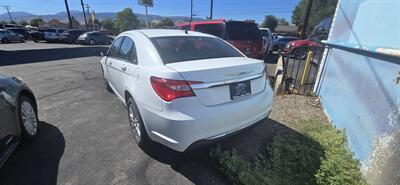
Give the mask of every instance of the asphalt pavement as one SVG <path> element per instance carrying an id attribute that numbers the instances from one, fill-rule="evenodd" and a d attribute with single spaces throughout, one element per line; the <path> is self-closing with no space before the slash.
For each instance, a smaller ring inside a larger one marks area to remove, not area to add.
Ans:
<path id="1" fill-rule="evenodd" d="M 146 150 L 142 150 L 134 143 L 128 122 L 125 108 L 115 95 L 106 91 L 102 76 L 99 53 L 106 50 L 108 46 L 85 46 L 61 44 L 52 44 L 27 42 L 28 43 L 0 44 L 0 74 L 21 77 L 33 90 L 36 96 L 39 108 L 40 130 L 39 136 L 34 143 L 19 146 L 12 156 L 0 170 L 0 185 L 36 185 L 57 184 L 74 185 L 83 184 L 87 185 L 114 184 L 230 184 L 229 180 L 219 171 L 215 163 L 209 156 L 210 146 L 193 153 L 178 153 L 156 143 Z M 247 142 L 247 147 L 252 145 L 249 139 L 262 132 L 261 126 L 223 141 L 233 146 L 240 142 Z"/>

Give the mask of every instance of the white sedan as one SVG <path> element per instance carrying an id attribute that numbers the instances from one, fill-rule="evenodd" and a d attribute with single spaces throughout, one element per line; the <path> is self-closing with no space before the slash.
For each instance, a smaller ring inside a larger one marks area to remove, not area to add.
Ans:
<path id="1" fill-rule="evenodd" d="M 129 122 L 136 142 L 141 148 L 154 141 L 180 152 L 195 148 L 200 144 L 217 139 L 261 122 L 269 115 L 272 106 L 273 92 L 269 84 L 265 70 L 265 66 L 262 61 L 248 58 L 238 50 L 223 40 L 207 34 L 180 30 L 138 30 L 125 32 L 116 37 L 107 54 L 102 58 L 101 63 L 107 89 L 114 92 L 128 110 Z"/>

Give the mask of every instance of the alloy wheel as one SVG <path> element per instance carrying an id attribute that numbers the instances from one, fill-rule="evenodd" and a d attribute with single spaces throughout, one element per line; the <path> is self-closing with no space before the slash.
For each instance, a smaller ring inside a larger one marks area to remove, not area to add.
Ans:
<path id="1" fill-rule="evenodd" d="M 37 119 L 36 114 L 34 109 L 30 103 L 26 101 L 23 101 L 22 105 L 21 103 L 21 119 L 23 123 L 25 129 L 28 134 L 32 136 L 36 134 L 37 130 Z"/>
<path id="2" fill-rule="evenodd" d="M 134 138 L 137 144 L 141 142 L 141 126 L 138 118 L 134 111 L 135 109 L 134 105 L 132 104 L 130 104 L 128 109 L 129 119 L 130 126 L 133 133 Z"/>

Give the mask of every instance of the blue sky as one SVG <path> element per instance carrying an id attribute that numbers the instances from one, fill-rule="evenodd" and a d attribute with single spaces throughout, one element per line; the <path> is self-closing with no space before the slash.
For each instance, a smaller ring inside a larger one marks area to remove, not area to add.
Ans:
<path id="1" fill-rule="evenodd" d="M 221 18 L 240 20 L 249 19 L 255 19 L 258 23 L 263 20 L 264 15 L 272 14 L 278 17 L 282 17 L 290 21 L 293 10 L 300 0 L 214 0 L 214 19 Z M 50 14 L 65 11 L 64 0 L 0 0 L 0 5 L 7 5 L 11 6 L 11 11 L 24 11 L 36 14 Z M 149 13 L 166 16 L 178 15 L 181 16 L 190 16 L 190 0 L 154 0 L 155 7 L 149 9 Z M 137 4 L 137 0 L 84 0 L 84 3 L 88 3 L 93 10 L 97 12 L 116 12 L 126 7 L 133 8 L 134 12 L 141 13 L 145 13 L 145 8 Z M 199 17 L 204 18 L 209 15 L 210 0 L 193 0 L 194 4 L 194 13 Z M 80 0 L 68 0 L 69 4 L 70 10 L 81 10 Z M 5 13 L 5 9 L 0 9 L 0 13 Z"/>

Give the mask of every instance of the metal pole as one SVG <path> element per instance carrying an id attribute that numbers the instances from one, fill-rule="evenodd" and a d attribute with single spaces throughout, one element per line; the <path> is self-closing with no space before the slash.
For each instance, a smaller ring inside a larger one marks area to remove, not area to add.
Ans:
<path id="1" fill-rule="evenodd" d="M 211 0 L 210 14 L 210 17 L 209 17 L 211 21 L 213 18 L 213 0 Z"/>
<path id="2" fill-rule="evenodd" d="M 73 26 L 71 17 L 69 9 L 67 0 L 63 0 L 65 1 L 65 4 L 68 16 L 70 29 L 73 29 Z"/>
<path id="3" fill-rule="evenodd" d="M 86 4 L 86 9 L 88 17 L 88 23 L 89 31 L 90 31 L 92 26 L 91 22 L 91 18 L 89 8 L 90 10 L 89 4 Z"/>
<path id="4" fill-rule="evenodd" d="M 301 39 L 305 39 L 305 35 L 307 30 L 308 24 L 308 22 L 312 6 L 313 2 L 313 0 L 308 0 L 307 2 L 307 6 L 303 22 L 301 33 Z"/>
<path id="5" fill-rule="evenodd" d="M 146 26 L 149 30 L 149 24 L 148 11 L 148 6 L 145 6 L 146 12 Z"/>
<path id="6" fill-rule="evenodd" d="M 85 21 L 86 31 L 88 31 L 88 25 L 85 11 L 83 0 L 81 0 L 81 4 L 84 18 Z"/>
<path id="7" fill-rule="evenodd" d="M 191 4 L 190 7 L 191 5 L 190 13 L 191 11 L 190 16 L 190 26 L 193 20 L 193 0 L 191 0 Z"/>
<path id="8" fill-rule="evenodd" d="M 8 14 L 10 21 L 11 22 L 13 22 L 11 14 L 9 10 L 10 8 L 10 6 L 4 5 L 6 6 L 1 6 L 5 8 Z"/>

